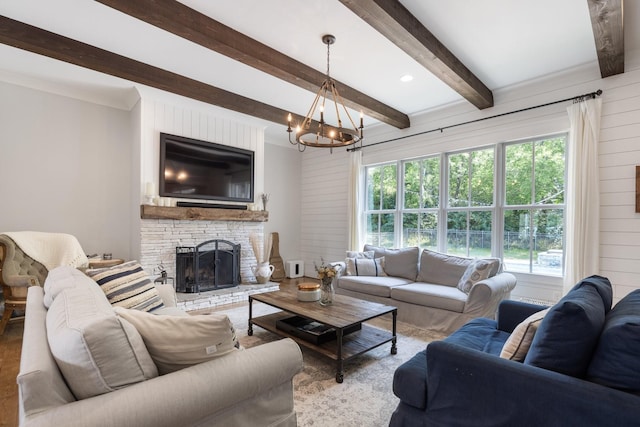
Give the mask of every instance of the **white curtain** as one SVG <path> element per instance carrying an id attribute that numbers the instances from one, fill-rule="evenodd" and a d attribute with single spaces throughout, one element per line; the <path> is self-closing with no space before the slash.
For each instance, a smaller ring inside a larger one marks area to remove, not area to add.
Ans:
<path id="1" fill-rule="evenodd" d="M 364 210 L 362 209 L 361 190 L 361 174 L 362 154 L 361 150 L 351 151 L 349 178 L 349 198 L 348 202 L 349 222 L 349 250 L 357 251 L 362 250 L 362 247 L 361 238 L 362 240 L 360 213 Z"/>
<path id="2" fill-rule="evenodd" d="M 566 243 L 564 293 L 568 292 L 578 281 L 591 275 L 599 273 L 599 189 L 598 144 L 600 127 L 602 100 L 598 98 L 576 103 L 567 108 L 571 125 L 569 138 L 566 207 L 566 229 L 565 233 Z"/>

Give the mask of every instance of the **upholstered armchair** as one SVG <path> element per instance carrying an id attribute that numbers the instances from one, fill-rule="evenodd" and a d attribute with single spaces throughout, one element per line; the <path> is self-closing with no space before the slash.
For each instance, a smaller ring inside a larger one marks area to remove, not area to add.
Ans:
<path id="1" fill-rule="evenodd" d="M 51 268 L 61 265 L 71 265 L 75 267 L 87 266 L 87 260 L 77 239 L 73 236 L 66 234 L 23 231 L 19 232 L 0 234 L 0 282 L 4 299 L 5 308 L 0 325 L 0 335 L 2 335 L 14 312 L 25 310 L 28 286 L 42 286 Z"/>

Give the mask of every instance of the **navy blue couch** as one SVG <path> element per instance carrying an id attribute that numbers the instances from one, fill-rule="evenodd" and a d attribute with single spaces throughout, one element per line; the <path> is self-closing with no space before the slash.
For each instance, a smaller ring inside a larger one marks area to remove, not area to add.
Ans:
<path id="1" fill-rule="evenodd" d="M 611 309 L 612 293 L 608 278 L 592 276 L 578 283 L 572 290 L 548 311 L 540 323 L 524 360 L 520 362 L 500 357 L 502 348 L 516 326 L 530 315 L 547 307 L 512 301 L 502 301 L 496 320 L 481 318 L 470 321 L 444 340 L 430 343 L 427 348 L 399 367 L 394 374 L 393 390 L 400 402 L 390 421 L 390 427 L 447 426 L 640 426 L 640 290 L 633 291 Z"/>

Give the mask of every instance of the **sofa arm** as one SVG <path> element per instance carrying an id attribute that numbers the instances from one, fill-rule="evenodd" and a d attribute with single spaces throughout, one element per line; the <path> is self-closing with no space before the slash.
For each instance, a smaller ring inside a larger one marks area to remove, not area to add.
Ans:
<path id="1" fill-rule="evenodd" d="M 512 361 L 443 341 L 429 343 L 427 354 L 427 405 L 425 426 L 469 426 L 472 419 L 472 426 L 531 426 L 636 425 L 640 416 L 640 397 L 551 371 Z"/>
<path id="2" fill-rule="evenodd" d="M 504 300 L 499 304 L 497 316 L 497 329 L 503 331 L 511 333 L 515 328 L 519 324 L 531 315 L 547 308 L 546 306 L 510 300 Z"/>
<path id="3" fill-rule="evenodd" d="M 247 425 L 264 426 L 275 425 L 284 415 L 293 413 L 293 390 L 292 379 L 302 368 L 302 356 L 299 346 L 289 338 L 240 351 L 194 366 L 105 394 L 55 407 L 34 415 L 27 417 L 23 426 L 145 426 L 186 426 L 199 424 L 204 420 L 211 419 L 213 414 L 220 414 L 222 420 L 230 414 L 224 413 L 235 404 L 259 396 L 264 396 L 261 400 L 233 416 L 239 416 Z"/>
<path id="4" fill-rule="evenodd" d="M 463 313 L 477 317 L 482 317 L 495 318 L 495 314 L 499 303 L 510 295 L 511 290 L 515 289 L 516 279 L 514 275 L 510 273 L 500 273 L 492 277 L 478 282 L 474 284 L 469 294 L 463 310 Z"/>

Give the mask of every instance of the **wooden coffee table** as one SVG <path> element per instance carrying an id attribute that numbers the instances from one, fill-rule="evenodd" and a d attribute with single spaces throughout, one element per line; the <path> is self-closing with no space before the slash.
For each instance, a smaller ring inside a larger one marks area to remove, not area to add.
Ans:
<path id="1" fill-rule="evenodd" d="M 299 345 L 309 348 L 337 361 L 336 381 L 342 384 L 344 377 L 343 366 L 345 361 L 391 341 L 391 354 L 397 354 L 396 340 L 397 342 L 396 330 L 397 308 L 341 295 L 335 295 L 333 304 L 329 306 L 322 306 L 317 302 L 302 302 L 297 300 L 297 292 L 293 289 L 282 289 L 278 291 L 258 294 L 249 296 L 249 309 L 248 336 L 252 336 L 254 324 L 280 336 L 293 338 Z M 290 317 L 296 315 L 336 328 L 336 339 L 320 344 L 316 344 L 277 328 L 276 321 Z M 392 328 L 391 332 L 379 329 L 362 323 L 383 315 L 392 313 Z M 254 318 L 253 313 L 253 300 L 278 308 L 283 311 Z M 360 326 L 360 330 L 345 335 L 343 331 L 353 329 L 355 325 Z"/>

